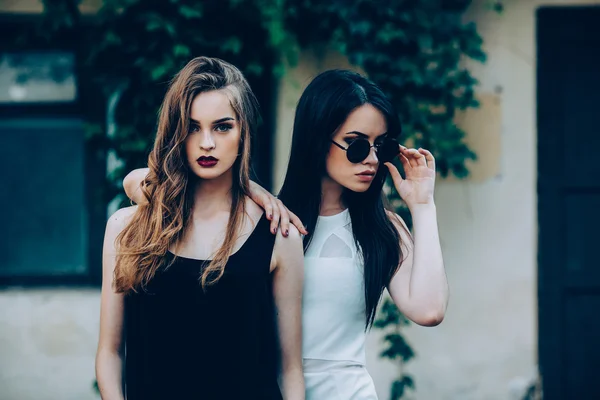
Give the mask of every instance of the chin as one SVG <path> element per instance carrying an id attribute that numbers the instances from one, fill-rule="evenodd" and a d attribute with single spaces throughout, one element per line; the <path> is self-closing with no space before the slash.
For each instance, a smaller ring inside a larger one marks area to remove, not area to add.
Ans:
<path id="1" fill-rule="evenodd" d="M 193 174 L 197 177 L 204 180 L 212 180 L 221 177 L 224 173 L 225 172 L 220 169 L 203 169 L 199 170 L 198 168 L 193 168 Z"/>
<path id="2" fill-rule="evenodd" d="M 353 192 L 361 193 L 365 192 L 370 188 L 371 184 L 370 182 L 368 183 L 355 183 L 348 185 L 344 185 L 345 188 L 352 191 Z"/>

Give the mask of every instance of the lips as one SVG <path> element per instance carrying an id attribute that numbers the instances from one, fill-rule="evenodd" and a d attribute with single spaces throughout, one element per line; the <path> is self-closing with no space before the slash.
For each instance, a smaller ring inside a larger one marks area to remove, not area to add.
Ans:
<path id="1" fill-rule="evenodd" d="M 358 174 L 356 174 L 359 180 L 363 182 L 370 182 L 374 179 L 375 175 L 375 171 L 365 171 Z"/>
<path id="2" fill-rule="evenodd" d="M 366 171 L 362 172 L 356 175 L 361 176 L 373 176 L 377 173 L 374 171 Z"/>
<path id="3" fill-rule="evenodd" d="M 215 158 L 211 156 L 202 156 L 197 159 L 197 162 L 201 167 L 208 168 L 215 166 L 218 162 L 218 159 Z"/>

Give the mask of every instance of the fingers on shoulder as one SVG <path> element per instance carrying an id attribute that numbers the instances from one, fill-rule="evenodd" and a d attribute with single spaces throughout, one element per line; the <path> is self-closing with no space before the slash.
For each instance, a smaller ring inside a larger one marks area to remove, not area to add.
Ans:
<path id="1" fill-rule="evenodd" d="M 287 239 L 291 239 L 295 240 L 300 241 L 302 240 L 302 236 L 297 227 L 293 225 L 290 225 L 289 230 L 289 234 L 287 237 Z"/>

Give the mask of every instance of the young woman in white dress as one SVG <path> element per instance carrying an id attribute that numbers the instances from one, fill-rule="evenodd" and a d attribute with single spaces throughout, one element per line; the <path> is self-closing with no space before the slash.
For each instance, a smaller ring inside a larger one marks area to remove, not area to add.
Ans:
<path id="1" fill-rule="evenodd" d="M 365 367 L 365 346 L 366 332 L 371 325 L 382 293 L 386 288 L 397 306 L 405 316 L 419 325 L 434 326 L 443 321 L 448 299 L 448 288 L 439 239 L 434 199 L 435 161 L 429 150 L 403 148 L 395 140 L 401 133 L 400 121 L 389 100 L 375 84 L 359 74 L 343 70 L 331 70 L 318 75 L 304 91 L 296 109 L 290 161 L 279 199 L 304 222 L 309 233 L 305 238 L 305 278 L 303 304 L 303 352 L 306 398 L 314 400 L 366 400 L 377 399 L 373 382 Z M 388 172 L 392 175 L 395 188 L 410 210 L 413 223 L 414 238 L 410 234 L 400 217 L 384 208 L 382 188 Z M 405 171 L 404 179 L 391 162 L 398 155 Z"/>
<path id="2" fill-rule="evenodd" d="M 345 70 L 331 70 L 318 75 L 304 91 L 296 109 L 291 154 L 286 177 L 277 201 L 256 184 L 251 186 L 251 196 L 272 215 L 274 227 L 280 222 L 284 235 L 290 220 L 296 225 L 305 224 L 305 275 L 303 299 L 303 361 L 307 400 L 376 400 L 377 396 L 372 379 L 366 369 L 365 343 L 366 334 L 374 319 L 377 306 L 385 288 L 403 315 L 421 326 L 435 326 L 443 320 L 448 300 L 448 287 L 439 239 L 434 199 L 435 159 L 426 149 L 408 149 L 395 142 L 401 132 L 400 121 L 390 101 L 376 85 L 361 75 Z M 410 210 L 415 235 L 411 235 L 400 217 L 384 208 L 382 188 L 389 171 L 396 189 Z M 146 201 L 134 193 L 146 171 L 136 169 L 125 181 L 126 192 L 134 201 Z M 398 155 L 405 172 L 404 179 L 391 161 Z"/>

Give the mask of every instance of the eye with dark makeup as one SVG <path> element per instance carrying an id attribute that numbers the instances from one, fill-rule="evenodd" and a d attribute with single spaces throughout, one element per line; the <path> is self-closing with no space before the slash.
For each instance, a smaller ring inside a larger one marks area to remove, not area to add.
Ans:
<path id="1" fill-rule="evenodd" d="M 219 124 L 215 126 L 215 130 L 218 132 L 227 132 L 233 128 L 233 126 L 234 125 L 230 124 L 222 123 L 224 124 Z"/>

